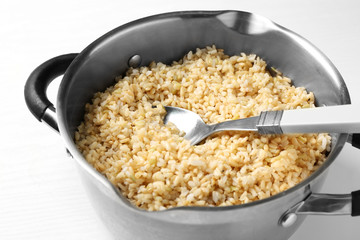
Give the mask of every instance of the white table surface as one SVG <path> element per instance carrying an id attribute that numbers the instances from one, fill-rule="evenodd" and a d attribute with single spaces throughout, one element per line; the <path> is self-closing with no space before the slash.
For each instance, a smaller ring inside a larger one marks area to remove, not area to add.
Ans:
<path id="1" fill-rule="evenodd" d="M 38 122 L 29 112 L 24 102 L 23 91 L 25 82 L 29 74 L 37 65 L 50 58 L 64 53 L 79 52 L 99 36 L 118 26 L 139 18 L 159 13 L 182 10 L 222 10 L 229 9 L 249 11 L 260 14 L 300 34 L 320 48 L 333 62 L 341 73 L 349 89 L 353 104 L 360 104 L 360 80 L 359 76 L 360 34 L 360 2 L 356 0 L 287 1 L 289 0 L 273 1 L 262 0 L 204 1 L 184 0 L 174 3 L 160 0 L 136 1 L 105 0 L 101 1 L 83 0 L 74 1 L 62 0 L 49 1 L 43 0 L 22 1 L 16 0 L 2 0 L 0 4 L 0 74 L 1 88 L 0 101 L 2 105 L 0 123 L 1 130 L 0 159 L 0 239 L 113 239 L 94 212 L 83 189 L 73 160 L 67 157 L 61 137 L 44 125 Z M 292 236 L 290 240 L 309 239 L 360 239 L 360 217 L 354 218 L 347 216 L 337 217 L 309 216 L 297 232 Z M 322 192 L 333 193 L 346 193 L 360 189 L 360 151 L 347 144 L 340 155 L 331 167 L 328 177 Z M 50 87 L 49 94 L 55 102 L 57 87 L 55 83 Z"/>

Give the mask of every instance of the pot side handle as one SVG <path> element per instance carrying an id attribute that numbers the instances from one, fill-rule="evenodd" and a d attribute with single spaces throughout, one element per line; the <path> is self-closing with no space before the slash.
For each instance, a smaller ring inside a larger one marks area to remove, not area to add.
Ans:
<path id="1" fill-rule="evenodd" d="M 34 70 L 30 75 L 26 82 L 24 92 L 26 104 L 30 111 L 35 117 L 35 118 L 48 124 L 52 128 L 56 131 L 59 132 L 55 114 L 55 109 L 54 105 L 50 102 L 46 94 L 47 88 L 52 81 L 57 77 L 65 73 L 70 64 L 71 64 L 78 54 L 72 53 L 55 57 L 43 63 Z"/>
<path id="2" fill-rule="evenodd" d="M 284 227 L 288 227 L 292 225 L 296 222 L 297 215 L 343 215 L 360 216 L 360 190 L 354 191 L 349 194 L 326 194 L 312 193 L 304 200 L 295 205 L 282 215 L 280 219 L 279 224 Z"/>
<path id="3" fill-rule="evenodd" d="M 360 190 L 356 191 L 355 191 L 351 193 L 352 197 L 352 205 L 351 216 L 360 216 Z"/>
<path id="4" fill-rule="evenodd" d="M 352 145 L 352 146 L 357 148 L 360 149 L 360 133 L 354 133 L 350 135 L 349 136 L 348 142 Z"/>

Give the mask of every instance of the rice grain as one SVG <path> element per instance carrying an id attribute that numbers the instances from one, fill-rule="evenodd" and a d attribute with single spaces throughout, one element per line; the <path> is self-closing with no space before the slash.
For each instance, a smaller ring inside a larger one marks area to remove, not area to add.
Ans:
<path id="1" fill-rule="evenodd" d="M 304 88 L 291 86 L 291 79 L 279 74 L 273 77 L 266 69 L 266 63 L 254 54 L 247 55 L 242 53 L 238 56 L 227 56 L 223 50 L 211 46 L 188 53 L 180 60 L 169 65 L 153 62 L 149 66 L 136 69 L 130 68 L 124 77 L 117 78 L 117 83 L 103 92 L 96 93 L 91 103 L 85 105 L 86 112 L 84 119 L 75 135 L 76 144 L 88 162 L 109 179 L 136 206 L 150 211 L 161 210 L 179 206 L 223 206 L 247 203 L 272 196 L 301 182 L 317 169 L 324 162 L 326 152 L 330 150 L 330 138 L 329 134 L 264 135 L 248 132 L 222 132 L 209 137 L 200 145 L 192 146 L 173 124 L 164 125 L 165 106 L 177 106 L 193 111 L 200 115 L 206 123 L 214 123 L 259 115 L 261 111 L 315 107 L 313 93 L 308 93 Z"/>

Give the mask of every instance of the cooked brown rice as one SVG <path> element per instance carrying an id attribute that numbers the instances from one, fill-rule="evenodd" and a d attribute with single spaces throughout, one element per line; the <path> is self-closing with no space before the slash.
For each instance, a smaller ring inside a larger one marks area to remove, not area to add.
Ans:
<path id="1" fill-rule="evenodd" d="M 129 69 L 125 77 L 117 79 L 117 83 L 104 92 L 95 94 L 91 104 L 87 104 L 85 116 L 75 135 L 77 145 L 87 161 L 108 178 L 112 183 L 120 188 L 125 196 L 136 206 L 149 210 L 160 210 L 178 206 L 222 206 L 246 203 L 274 195 L 295 185 L 306 178 L 323 163 L 326 151 L 330 151 L 330 136 L 326 134 L 284 135 L 260 135 L 248 132 L 224 132 L 208 137 L 203 144 L 192 146 L 182 136 L 173 124 L 164 125 L 162 120 L 165 113 L 163 105 L 175 106 L 191 110 L 200 115 L 206 123 L 215 123 L 227 120 L 244 118 L 259 115 L 262 110 L 276 110 L 314 107 L 314 94 L 306 92 L 305 88 L 292 86 L 289 78 L 279 75 L 273 78 L 266 69 L 266 63 L 254 54 L 228 57 L 222 50 L 213 46 L 191 52 L 169 66 L 162 63 L 152 63 L 147 67 Z"/>

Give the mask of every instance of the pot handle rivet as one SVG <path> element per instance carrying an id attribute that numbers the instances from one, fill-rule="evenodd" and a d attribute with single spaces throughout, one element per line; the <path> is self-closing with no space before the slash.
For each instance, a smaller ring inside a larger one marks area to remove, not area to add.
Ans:
<path id="1" fill-rule="evenodd" d="M 282 217 L 280 222 L 281 226 L 285 227 L 286 228 L 291 226 L 295 223 L 297 219 L 297 215 L 294 213 L 288 213 L 286 214 Z"/>
<path id="2" fill-rule="evenodd" d="M 130 67 L 135 68 L 139 66 L 141 62 L 141 56 L 139 55 L 134 55 L 129 59 L 128 64 Z"/>

